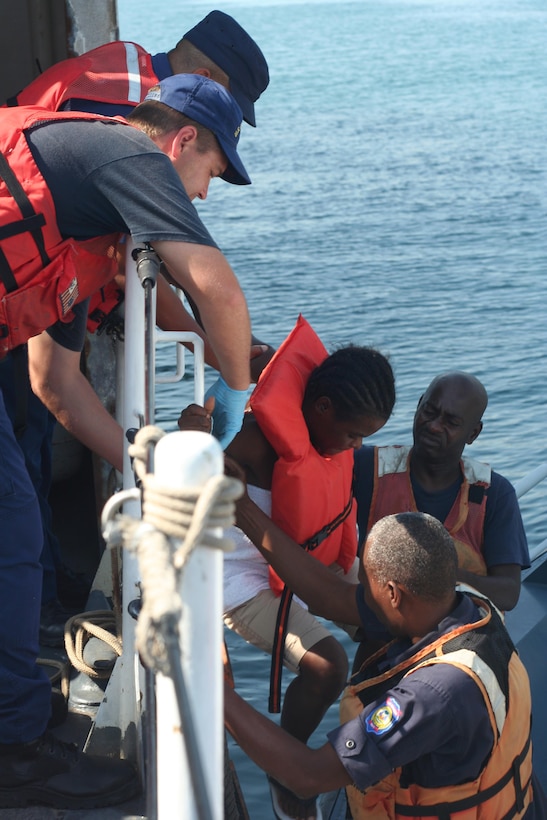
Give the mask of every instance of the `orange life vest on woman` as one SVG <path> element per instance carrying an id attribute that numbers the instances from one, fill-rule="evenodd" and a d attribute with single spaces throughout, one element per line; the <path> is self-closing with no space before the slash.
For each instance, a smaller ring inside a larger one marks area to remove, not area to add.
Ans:
<path id="1" fill-rule="evenodd" d="M 153 70 L 151 56 L 140 46 L 131 42 L 116 41 L 102 45 L 79 56 L 62 61 L 51 66 L 8 102 L 9 106 L 15 105 L 24 106 L 34 105 L 44 107 L 51 111 L 58 111 L 69 99 L 82 99 L 122 106 L 136 105 L 142 101 L 150 88 L 159 81 Z"/>
<path id="2" fill-rule="evenodd" d="M 522 818 L 533 799 L 532 779 L 532 748 L 530 734 L 531 698 L 528 676 L 502 623 L 500 616 L 486 600 L 472 596 L 483 617 L 477 622 L 457 627 L 400 664 L 377 677 L 347 688 L 340 705 L 341 722 L 346 722 L 362 712 L 364 703 L 371 703 L 405 677 L 422 667 L 439 663 L 453 664 L 470 676 L 480 690 L 490 719 L 494 740 L 492 751 L 477 779 L 457 785 L 431 788 L 410 784 L 403 788 L 400 782 L 401 768 L 363 792 L 353 786 L 346 788 L 353 820 L 400 820 L 410 817 L 420 820 L 431 818 L 458 820 L 485 820 Z M 501 682 L 506 675 L 496 675 L 492 668 L 501 663 L 508 671 L 505 690 Z M 379 653 L 368 661 L 377 660 Z"/>
<path id="3" fill-rule="evenodd" d="M 46 182 L 34 160 L 24 133 L 45 119 L 44 110 L 34 108 L 11 108 L 3 112 L 0 128 L 0 356 L 57 322 L 71 320 L 73 306 L 87 297 L 116 275 L 115 247 L 119 234 L 114 234 L 80 242 L 62 238 L 57 227 L 55 206 Z M 106 119 L 95 115 L 68 113 L 47 114 L 47 121 L 84 119 L 89 120 Z"/>
<path id="4" fill-rule="evenodd" d="M 454 540 L 458 555 L 459 568 L 484 576 L 488 573 L 482 552 L 484 537 L 484 521 L 486 509 L 486 490 L 491 484 L 491 466 L 463 456 L 460 464 L 463 478 L 460 489 L 446 520 L 442 522 Z M 396 446 L 375 447 L 374 458 L 374 486 L 368 522 L 368 530 L 384 516 L 407 511 L 417 512 L 417 508 L 410 479 L 410 458 L 411 446 Z"/>
<path id="5" fill-rule="evenodd" d="M 353 451 L 349 450 L 330 457 L 321 456 L 312 445 L 302 409 L 305 387 L 310 374 L 328 355 L 324 345 L 306 320 L 300 315 L 294 328 L 263 372 L 250 400 L 251 408 L 261 430 L 277 454 L 272 480 L 272 519 L 289 535 L 300 544 L 307 547 L 315 558 L 327 566 L 337 562 L 347 573 L 357 555 L 356 510 L 352 495 Z M 270 569 L 270 582 L 273 590 L 280 595 L 284 585 L 279 576 Z M 347 515 L 339 526 L 334 526 L 338 518 Z"/>

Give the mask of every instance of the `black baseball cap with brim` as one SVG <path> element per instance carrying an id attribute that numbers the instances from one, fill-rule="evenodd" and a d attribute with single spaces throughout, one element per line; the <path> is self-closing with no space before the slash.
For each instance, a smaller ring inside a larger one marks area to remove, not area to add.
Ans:
<path id="1" fill-rule="evenodd" d="M 252 184 L 237 150 L 242 122 L 242 112 L 234 97 L 222 86 L 214 81 L 201 75 L 191 74 L 177 74 L 166 78 L 149 90 L 143 102 L 154 100 L 162 103 L 196 121 L 214 133 L 228 161 L 228 165 L 221 178 L 230 183 L 240 185 Z"/>
<path id="2" fill-rule="evenodd" d="M 230 82 L 230 90 L 242 110 L 244 119 L 252 126 L 256 126 L 254 104 L 269 84 L 269 71 L 264 55 L 255 42 L 231 16 L 215 9 L 183 36 L 217 65 L 228 75 Z"/>

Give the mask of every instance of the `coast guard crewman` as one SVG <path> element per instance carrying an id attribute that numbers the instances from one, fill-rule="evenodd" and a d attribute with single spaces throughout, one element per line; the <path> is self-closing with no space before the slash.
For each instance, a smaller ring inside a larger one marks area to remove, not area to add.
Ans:
<path id="1" fill-rule="evenodd" d="M 238 503 L 237 522 L 287 584 L 320 616 L 339 622 L 361 624 L 365 601 L 395 639 L 367 663 L 346 691 L 341 706 L 342 726 L 328 734 L 328 742 L 317 750 L 308 747 L 247 705 L 229 686 L 225 686 L 225 718 L 227 728 L 244 751 L 282 786 L 304 798 L 346 786 L 353 818 L 464 817 L 473 820 L 500 818 L 546 818 L 545 797 L 532 769 L 530 688 L 527 675 L 496 608 L 484 597 L 455 591 L 457 558 L 453 541 L 439 520 L 420 512 L 399 513 L 380 520 L 371 530 L 363 550 L 359 585 L 348 583 L 317 562 L 290 539 L 245 495 Z"/>
<path id="2" fill-rule="evenodd" d="M 128 116 L 154 83 L 176 74 L 193 73 L 208 77 L 228 88 L 238 103 L 247 122 L 255 127 L 255 103 L 269 84 L 268 65 L 258 45 L 233 17 L 215 9 L 185 33 L 176 46 L 167 52 L 151 55 L 135 43 L 115 41 L 51 66 L 9 101 L 9 105 L 38 105 L 53 110 L 77 110 L 100 114 Z M 15 369 L 11 354 L 0 367 L 0 380 L 8 413 L 16 428 L 16 434 L 40 504 L 44 534 L 44 545 L 41 561 L 44 570 L 40 627 L 40 643 L 50 646 L 64 646 L 64 625 L 74 607 L 83 608 L 88 588 L 62 563 L 61 548 L 53 529 L 48 497 L 51 484 L 52 439 L 55 420 L 40 399 L 33 394 L 26 379 L 22 378 L 26 365 L 26 351 L 21 349 L 18 355 L 20 362 Z M 36 391 L 45 402 L 52 382 L 58 398 L 56 413 L 71 425 L 78 410 L 81 379 L 79 352 L 65 346 L 64 335 L 58 333 L 44 341 L 45 350 L 35 343 L 30 353 Z M 157 322 L 165 330 L 191 330 L 204 337 L 202 328 L 187 311 L 163 278 L 159 277 L 157 283 Z M 109 331 L 122 321 L 115 310 L 123 296 L 123 284 L 118 277 L 91 297 L 88 315 L 88 329 L 94 331 L 98 326 Z M 253 337 L 251 369 L 254 381 L 274 351 Z M 97 408 L 96 425 L 109 429 L 111 422 L 105 409 Z M 218 362 L 205 336 L 205 356 L 207 363 L 218 369 Z M 113 463 L 120 470 L 123 442 Z"/>
<path id="3" fill-rule="evenodd" d="M 83 54 L 57 63 L 47 69 L 21 91 L 7 101 L 8 105 L 40 105 L 51 110 L 72 110 L 116 116 L 128 116 L 136 105 L 143 101 L 149 89 L 159 81 L 175 74 L 197 73 L 214 80 L 229 90 L 241 108 L 244 121 L 256 127 L 254 104 L 269 85 L 269 71 L 264 55 L 256 43 L 234 18 L 220 10 L 213 10 L 185 34 L 172 50 L 151 55 L 141 46 L 132 42 L 116 41 L 107 43 Z"/>
<path id="4" fill-rule="evenodd" d="M 201 222 L 190 200 L 206 195 L 210 179 L 219 176 L 237 185 L 251 182 L 237 152 L 242 112 L 232 96 L 220 85 L 200 75 L 178 75 L 161 82 L 135 111 L 131 123 L 69 112 L 44 116 L 43 110 L 23 107 L 4 111 L 0 125 L 0 259 L 3 296 L 0 302 L 0 350 L 5 352 L 28 340 L 29 350 L 60 319 L 52 334 L 62 333 L 76 354 L 85 332 L 86 297 L 117 271 L 114 253 L 116 236 L 129 233 L 137 243 L 149 243 L 162 259 L 174 281 L 188 290 L 198 305 L 210 341 L 220 365 L 220 389 L 216 393 L 222 437 L 225 445 L 240 426 L 249 383 L 250 324 L 245 299 L 234 273 Z M 37 664 L 41 574 L 39 562 L 42 540 L 39 507 L 2 400 L 0 406 L 0 665 L 0 807 L 15 807 L 37 802 L 62 808 L 92 808 L 125 800 L 138 790 L 138 778 L 130 765 L 122 761 L 101 761 L 80 753 L 46 733 L 52 690 L 47 676 Z M 94 419 L 101 402 L 87 383 L 75 412 L 74 427 L 86 429 L 89 447 L 106 435 L 116 439 L 117 431 L 105 431 Z M 55 409 L 57 396 L 49 385 L 50 406 Z"/>

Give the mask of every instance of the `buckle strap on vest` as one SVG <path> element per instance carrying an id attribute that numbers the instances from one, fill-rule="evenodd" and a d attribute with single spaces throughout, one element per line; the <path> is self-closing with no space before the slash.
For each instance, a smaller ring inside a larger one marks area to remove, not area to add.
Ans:
<path id="1" fill-rule="evenodd" d="M 312 552 L 345 520 L 351 512 L 353 503 L 353 492 L 350 492 L 349 500 L 340 514 L 334 518 L 331 522 L 320 529 L 310 538 L 305 541 L 301 546 L 308 551 Z"/>
<path id="2" fill-rule="evenodd" d="M 22 215 L 22 219 L 10 223 L 0 228 L 0 240 L 7 239 L 27 232 L 31 234 L 37 247 L 43 266 L 49 264 L 50 260 L 46 250 L 42 230 L 46 223 L 44 215 L 35 211 L 25 192 L 2 152 L 0 152 L 0 177 L 5 183 L 9 192 L 14 199 Z M 30 390 L 25 346 L 14 349 L 12 354 L 13 358 L 14 378 L 16 386 L 16 401 L 14 425 L 14 430 L 16 437 L 20 437 L 26 429 L 28 392 Z M 4 252 L 0 247 L 0 278 L 8 294 L 19 289 L 13 271 Z M 0 333 L 3 337 L 9 335 L 9 327 L 1 326 Z"/>
<path id="3" fill-rule="evenodd" d="M 524 809 L 524 797 L 530 784 L 530 780 L 522 790 L 520 774 L 520 768 L 530 750 L 531 736 L 530 733 L 521 753 L 515 757 L 509 769 L 496 783 L 472 796 L 460 800 L 429 806 L 408 806 L 396 803 L 395 808 L 396 814 L 406 817 L 434 817 L 440 820 L 450 820 L 451 815 L 473 808 L 495 796 L 513 779 L 516 797 L 514 805 L 501 820 L 510 820 L 518 815 Z"/>
<path id="4" fill-rule="evenodd" d="M 270 675 L 270 685 L 268 709 L 270 713 L 276 714 L 280 712 L 281 691 L 283 660 L 289 613 L 293 594 L 289 588 L 285 585 L 282 592 L 276 620 Z M 352 509 L 354 492 L 350 491 L 349 499 L 343 510 L 328 524 L 323 527 L 310 538 L 300 546 L 306 550 L 312 552 L 348 517 Z"/>
<path id="5" fill-rule="evenodd" d="M 14 199 L 22 214 L 22 226 L 19 231 L 16 227 L 18 223 L 12 223 L 2 230 L 8 232 L 0 236 L 0 238 L 5 238 L 19 233 L 28 231 L 34 240 L 44 267 L 51 262 L 47 253 L 41 228 L 45 225 L 45 219 L 42 214 L 37 214 L 28 197 L 16 176 L 2 152 L 0 152 L 0 177 L 5 183 L 9 192 Z"/>

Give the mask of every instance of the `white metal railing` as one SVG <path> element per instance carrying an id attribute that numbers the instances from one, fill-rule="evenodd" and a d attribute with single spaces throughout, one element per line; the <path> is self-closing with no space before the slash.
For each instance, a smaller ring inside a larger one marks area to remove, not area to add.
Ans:
<path id="1" fill-rule="evenodd" d="M 518 498 L 519 498 L 546 478 L 547 478 L 547 463 L 540 465 L 522 478 L 514 482 L 514 487 Z"/>
<path id="2" fill-rule="evenodd" d="M 518 480 L 513 484 L 518 499 L 520 498 L 540 483 L 547 478 L 547 462 L 540 465 Z M 547 538 L 530 550 L 530 558 L 532 562 L 540 557 L 547 552 Z"/>
<path id="3" fill-rule="evenodd" d="M 190 699 L 202 759 L 207 761 L 204 777 L 210 812 L 204 814 L 193 786 L 195 770 L 189 762 L 172 679 L 159 674 L 155 675 L 144 670 L 135 651 L 135 619 L 128 609 L 129 602 L 140 597 L 139 569 L 136 557 L 124 550 L 122 570 L 122 631 L 124 652 L 117 662 L 108 685 L 106 701 L 97 714 L 96 725 L 117 728 L 120 733 L 122 754 L 138 762 L 146 777 L 147 797 L 147 815 L 150 820 L 171 820 L 176 817 L 192 820 L 207 816 L 219 820 L 223 817 L 224 746 L 221 649 L 222 645 L 222 556 L 218 550 L 199 547 L 190 558 L 182 579 L 180 592 L 185 616 L 179 625 L 181 640 L 181 667 Z M 124 404 L 119 420 L 125 432 L 154 422 L 154 400 L 146 383 L 145 372 L 155 380 L 155 344 L 165 342 L 191 342 L 194 348 L 194 402 L 204 404 L 204 348 L 202 339 L 194 333 L 163 332 L 155 328 L 155 296 L 145 307 L 145 293 L 137 275 L 132 242 L 128 242 L 126 254 L 125 327 L 122 361 L 123 376 L 118 375 L 118 393 Z M 134 488 L 134 476 L 126 446 L 124 451 L 123 490 Z M 140 500 L 131 500 L 123 503 L 123 513 L 141 518 Z M 196 476 L 196 453 L 190 465 L 180 463 L 169 469 L 187 477 L 189 469 Z M 143 739 L 141 721 L 143 707 L 147 712 L 148 724 L 155 723 Z M 184 376 L 184 357 L 179 356 L 176 381 Z M 148 753 L 146 763 L 142 758 L 143 740 Z M 163 459 L 163 471 L 170 472 Z"/>

